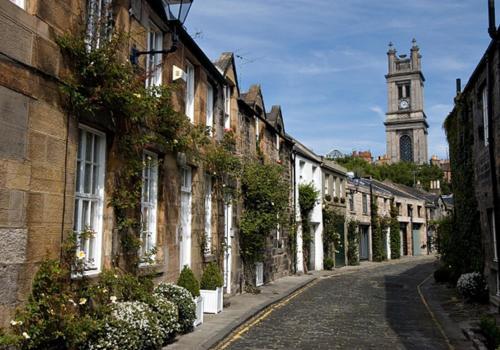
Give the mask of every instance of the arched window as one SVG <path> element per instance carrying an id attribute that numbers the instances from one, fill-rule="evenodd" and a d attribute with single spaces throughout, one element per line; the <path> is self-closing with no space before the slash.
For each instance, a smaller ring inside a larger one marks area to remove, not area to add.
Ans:
<path id="1" fill-rule="evenodd" d="M 413 152 L 412 141 L 409 135 L 404 135 L 400 137 L 400 160 L 402 161 L 413 162 Z"/>

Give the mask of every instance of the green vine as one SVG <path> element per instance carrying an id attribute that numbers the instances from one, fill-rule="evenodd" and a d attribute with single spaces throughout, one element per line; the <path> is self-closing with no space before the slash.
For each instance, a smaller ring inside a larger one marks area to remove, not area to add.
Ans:
<path id="1" fill-rule="evenodd" d="M 465 96 L 460 96 L 456 99 L 454 111 L 445 119 L 444 127 L 449 144 L 450 162 L 452 177 L 452 189 L 454 197 L 454 211 L 451 225 L 446 221 L 446 229 L 452 228 L 452 234 L 445 238 L 440 238 L 440 247 L 441 259 L 445 266 L 449 266 L 452 272 L 452 279 L 456 281 L 462 273 L 477 271 L 483 271 L 483 244 L 481 238 L 480 219 L 475 189 L 473 148 L 474 142 L 474 130 L 472 118 L 472 101 L 467 100 Z"/>
<path id="2" fill-rule="evenodd" d="M 357 229 L 358 225 L 358 222 L 354 220 L 349 220 L 347 224 L 347 231 L 348 245 L 347 250 L 348 264 L 351 265 L 359 265 L 359 256 L 358 252 L 359 242 L 359 234 Z"/>
<path id="3" fill-rule="evenodd" d="M 311 213 L 318 201 L 319 197 L 319 191 L 315 187 L 312 182 L 305 184 L 299 184 L 299 205 L 301 218 L 302 238 L 303 251 L 304 261 L 304 266 L 306 270 L 308 265 L 310 253 L 310 246 L 312 241 L 312 237 L 311 233 L 312 229 L 310 219 Z"/>
<path id="4" fill-rule="evenodd" d="M 385 251 L 384 242 L 384 232 L 387 227 L 386 219 L 378 216 L 378 206 L 376 203 L 376 197 L 371 195 L 371 216 L 372 238 L 372 243 L 373 261 L 383 261 L 387 259 Z"/>
<path id="5" fill-rule="evenodd" d="M 394 205 L 394 201 L 392 201 L 390 211 L 390 241 L 391 259 L 399 259 L 401 255 L 401 244 L 400 229 L 400 225 L 398 219 L 398 208 Z"/>
<path id="6" fill-rule="evenodd" d="M 242 196 L 244 208 L 239 224 L 240 232 L 240 253 L 244 264 L 245 274 L 245 280 L 247 284 L 253 285 L 255 281 L 254 274 L 255 263 L 263 260 L 266 246 L 266 241 L 277 228 L 279 223 L 281 231 L 285 229 L 289 221 L 288 215 L 289 197 L 289 186 L 283 175 L 283 167 L 279 165 L 263 163 L 257 160 L 250 160 L 244 163 L 241 181 Z"/>
<path id="7" fill-rule="evenodd" d="M 325 258 L 335 258 L 335 253 L 339 253 L 340 247 L 343 247 L 343 243 L 341 240 L 341 232 L 344 232 L 345 216 L 337 212 L 334 208 L 330 206 L 326 206 L 323 210 L 323 244 L 324 254 Z"/>
<path id="8" fill-rule="evenodd" d="M 142 187 L 143 151 L 151 147 L 160 152 L 187 152 L 196 156 L 200 146 L 206 144 L 208 139 L 206 129 L 192 125 L 186 116 L 174 110 L 171 100 L 172 86 L 145 87 L 146 74 L 124 60 L 121 53 L 127 51 L 128 45 L 126 36 L 114 35 L 110 40 L 102 43 L 100 47 L 93 50 L 87 50 L 83 37 L 65 36 L 59 37 L 57 41 L 65 57 L 71 73 L 66 79 L 66 85 L 62 87 L 69 112 L 80 120 L 90 120 L 104 125 L 116 135 L 116 148 L 114 154 L 119 165 L 115 167 L 113 192 L 109 203 L 114 209 L 117 229 L 119 233 L 121 245 L 121 254 L 115 258 L 114 264 L 123 267 L 129 271 L 136 271 L 141 260 L 138 254 L 139 249 L 142 243 L 140 238 L 141 226 L 141 195 Z"/>

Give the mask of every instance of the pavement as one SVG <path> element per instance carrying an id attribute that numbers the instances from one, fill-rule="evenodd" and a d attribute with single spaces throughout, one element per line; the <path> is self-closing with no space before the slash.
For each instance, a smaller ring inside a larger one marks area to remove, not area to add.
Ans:
<path id="1" fill-rule="evenodd" d="M 302 348 L 375 349 L 391 347 L 398 349 L 450 349 L 419 297 L 416 286 L 434 270 L 435 257 L 431 256 L 407 257 L 383 263 L 363 262 L 358 266 L 350 266 L 330 271 L 322 271 L 299 276 L 287 276 L 261 287 L 261 293 L 236 295 L 229 298 L 230 306 L 217 315 L 205 315 L 204 323 L 193 332 L 179 337 L 164 349 L 209 349 L 215 347 L 223 349 L 298 349 Z"/>

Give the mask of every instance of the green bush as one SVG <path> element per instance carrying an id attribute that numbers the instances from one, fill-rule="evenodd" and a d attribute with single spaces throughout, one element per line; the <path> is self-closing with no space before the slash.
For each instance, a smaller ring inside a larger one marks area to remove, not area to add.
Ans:
<path id="1" fill-rule="evenodd" d="M 347 225 L 348 251 L 347 249 L 348 264 L 352 266 L 359 265 L 359 258 L 358 249 L 359 241 L 357 229 L 358 224 L 355 220 L 350 220 Z"/>
<path id="2" fill-rule="evenodd" d="M 324 269 L 327 270 L 332 270 L 334 267 L 334 260 L 332 258 L 328 257 L 324 259 Z"/>
<path id="3" fill-rule="evenodd" d="M 500 345 L 500 330 L 497 324 L 496 320 L 494 316 L 484 315 L 486 316 L 481 317 L 480 324 L 480 329 L 482 333 L 486 338 L 487 344 L 488 349 L 497 349 Z"/>
<path id="4" fill-rule="evenodd" d="M 185 288 L 191 293 L 194 298 L 198 297 L 200 294 L 200 287 L 199 283 L 191 269 L 186 265 L 182 270 L 177 282 L 177 286 L 178 285 Z"/>
<path id="5" fill-rule="evenodd" d="M 392 201 L 390 211 L 390 223 L 389 221 L 390 229 L 390 243 L 391 259 L 399 259 L 401 255 L 401 246 L 400 225 L 398 219 L 398 210 Z"/>
<path id="6" fill-rule="evenodd" d="M 443 283 L 450 282 L 451 280 L 451 271 L 449 267 L 444 265 L 442 265 L 436 270 L 434 272 L 433 277 L 434 275 L 434 280 L 438 283 Z"/>
<path id="7" fill-rule="evenodd" d="M 168 337 L 168 333 L 167 329 L 163 328 L 159 318 L 159 314 L 151 309 L 147 304 L 139 301 L 128 301 L 126 302 L 120 302 L 113 305 L 111 314 L 107 321 L 105 326 L 96 338 L 89 341 L 88 346 L 88 350 L 109 349 L 121 349 L 125 350 L 148 349 L 157 349 L 165 343 Z"/>
<path id="8" fill-rule="evenodd" d="M 179 322 L 178 320 L 179 325 L 178 330 L 183 334 L 192 331 L 193 327 L 193 323 L 196 318 L 196 305 L 190 292 L 185 288 L 169 283 L 162 282 L 155 288 L 154 293 L 171 301 L 177 306 L 178 310 Z"/>
<path id="9" fill-rule="evenodd" d="M 201 280 L 201 289 L 208 290 L 216 290 L 217 287 L 222 287 L 224 282 L 223 277 L 216 263 L 213 262 L 208 264 L 203 273 Z"/>

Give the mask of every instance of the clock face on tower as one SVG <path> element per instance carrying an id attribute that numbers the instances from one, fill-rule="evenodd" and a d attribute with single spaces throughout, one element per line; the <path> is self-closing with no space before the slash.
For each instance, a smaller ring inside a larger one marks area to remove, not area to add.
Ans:
<path id="1" fill-rule="evenodd" d="M 400 109 L 408 109 L 409 107 L 409 101 L 407 99 L 403 99 L 399 101 L 399 105 Z"/>

